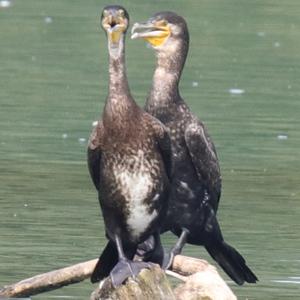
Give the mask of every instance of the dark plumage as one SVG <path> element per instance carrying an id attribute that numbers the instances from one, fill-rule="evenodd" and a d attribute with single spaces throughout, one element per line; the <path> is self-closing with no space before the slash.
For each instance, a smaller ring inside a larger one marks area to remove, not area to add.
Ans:
<path id="1" fill-rule="evenodd" d="M 132 30 L 132 38 L 145 38 L 156 51 L 157 65 L 154 73 L 152 87 L 144 109 L 163 122 L 168 129 L 172 142 L 172 162 L 173 166 L 172 181 L 167 219 L 161 232 L 170 230 L 180 238 L 171 251 L 166 265 L 170 266 L 174 255 L 180 253 L 185 242 L 192 244 L 205 246 L 210 255 L 214 258 L 227 274 L 238 284 L 242 284 L 246 281 L 252 283 L 257 282 L 257 277 L 247 266 L 242 256 L 224 241 L 216 216 L 221 192 L 221 178 L 218 160 L 214 145 L 203 124 L 191 111 L 180 95 L 178 86 L 182 70 L 184 66 L 189 46 L 189 34 L 185 19 L 171 12 L 159 12 L 145 23 L 135 24 Z"/>
<path id="2" fill-rule="evenodd" d="M 125 70 L 124 45 L 125 35 L 128 25 L 128 14 L 125 9 L 119 6 L 109 6 L 104 9 L 101 20 L 102 26 L 107 33 L 109 56 L 109 91 L 102 117 L 97 126 L 93 131 L 90 138 L 88 148 L 88 164 L 92 180 L 99 193 L 99 199 L 105 224 L 106 234 L 109 240 L 91 277 L 92 282 L 98 281 L 110 274 L 114 285 L 119 285 L 130 275 L 136 276 L 143 267 L 148 267 L 148 263 L 132 261 L 138 243 L 142 242 L 151 235 L 155 235 L 157 247 L 152 253 L 150 260 L 161 264 L 163 256 L 159 235 L 160 226 L 166 212 L 169 182 L 167 172 L 169 172 L 171 147 L 169 137 L 163 124 L 139 108 L 130 93 Z"/>

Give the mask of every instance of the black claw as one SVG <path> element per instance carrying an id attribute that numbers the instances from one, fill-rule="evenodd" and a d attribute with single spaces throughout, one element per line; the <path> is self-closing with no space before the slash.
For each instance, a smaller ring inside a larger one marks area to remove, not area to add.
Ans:
<path id="1" fill-rule="evenodd" d="M 175 255 L 174 254 L 172 251 L 166 252 L 168 251 L 164 251 L 164 256 L 162 266 L 163 269 L 166 270 L 171 268 Z"/>

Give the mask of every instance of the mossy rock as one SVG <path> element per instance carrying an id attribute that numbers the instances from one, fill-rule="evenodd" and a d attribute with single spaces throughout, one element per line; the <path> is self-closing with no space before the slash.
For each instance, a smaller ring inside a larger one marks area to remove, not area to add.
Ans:
<path id="1" fill-rule="evenodd" d="M 99 286 L 91 295 L 91 300 L 158 300 L 175 300 L 175 297 L 169 283 L 164 271 L 158 266 L 154 266 L 150 269 L 145 269 L 140 272 L 136 279 L 130 278 L 122 285 L 116 288 L 113 287 L 110 278 L 108 278 L 103 282 Z"/>

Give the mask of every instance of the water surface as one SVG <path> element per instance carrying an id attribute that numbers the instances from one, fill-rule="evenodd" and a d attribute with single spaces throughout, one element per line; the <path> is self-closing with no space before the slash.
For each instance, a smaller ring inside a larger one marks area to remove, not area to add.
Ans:
<path id="1" fill-rule="evenodd" d="M 219 213 L 219 217 L 226 240 L 239 249 L 260 279 L 259 284 L 240 287 L 229 283 L 240 299 L 299 299 L 300 289 L 299 218 L 300 214 L 299 159 L 300 138 L 299 69 L 300 43 L 299 4 L 297 0 L 225 1 L 145 1 L 122 1 L 130 13 L 132 21 L 142 21 L 158 10 L 174 10 L 185 17 L 189 26 L 191 39 L 189 56 L 181 82 L 181 93 L 191 108 L 205 123 L 217 147 L 223 174 L 223 191 Z M 107 89 L 107 53 L 104 35 L 99 26 L 99 14 L 105 3 L 101 1 L 53 1 L 15 0 L 10 7 L 0 8 L 0 261 L 0 285 L 8 284 L 24 278 L 96 257 L 105 243 L 102 221 L 95 191 L 89 178 L 86 163 L 86 144 L 93 122 L 98 118 L 103 107 Z M 127 56 L 128 74 L 133 94 L 139 103 L 143 104 L 149 87 L 154 66 L 154 55 L 143 42 L 127 40 Z M 58 298 L 87 299 L 94 286 L 86 282 L 34 297 L 32 299 L 53 299 Z M 183 253 L 212 261 L 201 247 L 187 246 Z M 175 238 L 168 233 L 164 238 L 164 245 L 171 246 Z"/>

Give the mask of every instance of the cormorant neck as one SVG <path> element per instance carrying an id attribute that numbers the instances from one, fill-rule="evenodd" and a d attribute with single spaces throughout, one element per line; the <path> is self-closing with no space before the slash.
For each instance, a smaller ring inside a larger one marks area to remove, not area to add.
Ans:
<path id="1" fill-rule="evenodd" d="M 137 106 L 131 95 L 129 87 L 126 73 L 125 58 L 125 53 L 124 44 L 125 40 L 123 36 L 120 41 L 118 47 L 113 48 L 109 44 L 109 90 L 107 99 L 104 111 L 103 119 L 104 123 L 109 122 L 113 122 L 114 126 L 118 127 L 118 122 L 115 120 L 119 120 L 120 126 L 124 123 L 124 118 L 128 118 L 128 114 L 131 114 L 132 108 Z"/>
<path id="2" fill-rule="evenodd" d="M 173 51 L 157 51 L 156 55 L 157 57 L 157 62 L 156 67 L 153 78 L 151 91 L 146 104 L 147 109 L 151 110 L 154 106 L 159 107 L 176 105 L 182 101 L 179 91 L 179 83 L 182 71 L 186 60 L 187 52 L 188 47 L 185 45 L 177 41 L 177 44 L 172 43 Z"/>
<path id="3" fill-rule="evenodd" d="M 109 44 L 109 99 L 111 95 L 112 96 L 119 95 L 123 94 L 130 95 L 130 92 L 126 73 L 125 58 L 125 49 L 124 45 L 125 43 L 125 39 L 126 38 L 122 37 L 119 42 L 118 47 L 114 46 L 114 47 Z"/>

